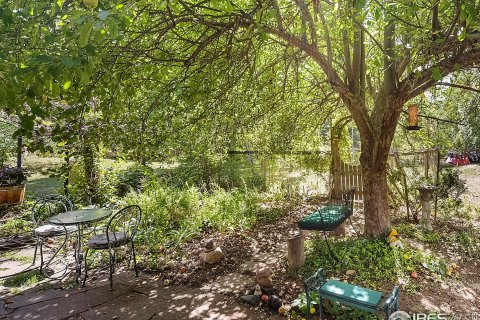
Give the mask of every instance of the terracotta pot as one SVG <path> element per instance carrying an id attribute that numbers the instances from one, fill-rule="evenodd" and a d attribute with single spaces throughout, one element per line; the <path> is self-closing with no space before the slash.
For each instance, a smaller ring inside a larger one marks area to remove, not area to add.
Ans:
<path id="1" fill-rule="evenodd" d="M 23 202 L 25 194 L 25 190 L 26 186 L 24 183 L 23 185 L 13 186 L 1 186 L 0 189 L 0 204 L 17 204 Z"/>

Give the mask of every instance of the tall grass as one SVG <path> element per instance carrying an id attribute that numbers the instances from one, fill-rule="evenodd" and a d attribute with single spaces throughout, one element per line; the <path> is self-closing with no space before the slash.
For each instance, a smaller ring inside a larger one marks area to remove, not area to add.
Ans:
<path id="1" fill-rule="evenodd" d="M 261 204 L 269 199 L 270 195 L 253 189 L 237 188 L 226 190 L 220 187 L 211 188 L 206 191 L 194 186 L 186 187 L 182 189 L 162 184 L 159 180 L 150 184 L 145 192 L 138 194 L 131 191 L 124 199 L 127 204 L 138 204 L 142 209 L 143 215 L 138 239 L 146 245 L 156 247 L 163 244 L 176 245 L 206 230 L 214 230 L 225 232 L 232 230 L 242 230 L 250 228 L 252 224 L 267 216 L 278 216 L 282 210 L 269 209 Z"/>

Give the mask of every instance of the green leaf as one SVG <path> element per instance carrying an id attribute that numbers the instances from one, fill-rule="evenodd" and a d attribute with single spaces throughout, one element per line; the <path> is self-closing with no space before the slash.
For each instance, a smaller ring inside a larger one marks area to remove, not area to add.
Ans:
<path id="1" fill-rule="evenodd" d="M 87 44 L 95 22 L 94 20 L 92 21 L 90 21 L 83 25 L 80 29 L 79 46 L 81 47 L 85 47 Z"/>
<path id="2" fill-rule="evenodd" d="M 42 109 L 37 105 L 33 105 L 32 107 L 31 105 L 31 110 L 34 115 L 41 117 L 45 115 L 46 114 L 43 109 Z"/>
<path id="3" fill-rule="evenodd" d="M 437 67 L 436 67 L 432 69 L 432 78 L 436 81 L 442 80 L 443 76 L 440 69 Z"/>
<path id="4" fill-rule="evenodd" d="M 58 84 L 54 83 L 52 83 L 51 92 L 52 92 L 52 96 L 55 98 L 59 96 L 60 94 L 60 86 Z"/>
<path id="5" fill-rule="evenodd" d="M 71 86 L 72 82 L 69 80 L 67 81 L 63 84 L 63 88 L 64 90 L 68 90 Z"/>
<path id="6" fill-rule="evenodd" d="M 356 10 L 360 12 L 362 11 L 364 6 L 365 6 L 366 2 L 366 0 L 358 0 L 356 3 Z"/>
<path id="7" fill-rule="evenodd" d="M 109 32 L 112 37 L 116 37 L 118 34 L 118 29 L 119 31 L 118 24 L 113 20 L 109 20 L 107 23 L 109 30 Z"/>
<path id="8" fill-rule="evenodd" d="M 28 130 L 26 131 L 30 131 L 33 129 L 34 125 L 34 117 L 31 117 L 27 115 L 22 115 L 21 117 L 20 115 L 21 125 L 22 128 Z"/>
<path id="9" fill-rule="evenodd" d="M 231 2 L 232 1 L 227 0 L 224 5 L 224 8 L 227 13 L 231 13 L 232 12 L 234 8 Z"/>
<path id="10" fill-rule="evenodd" d="M 90 82 L 90 74 L 84 70 L 82 70 L 80 76 L 80 80 L 81 84 L 86 85 Z"/>
<path id="11" fill-rule="evenodd" d="M 267 19 L 271 19 L 276 17 L 277 13 L 278 12 L 274 9 L 269 9 L 271 10 L 268 10 L 265 16 Z"/>

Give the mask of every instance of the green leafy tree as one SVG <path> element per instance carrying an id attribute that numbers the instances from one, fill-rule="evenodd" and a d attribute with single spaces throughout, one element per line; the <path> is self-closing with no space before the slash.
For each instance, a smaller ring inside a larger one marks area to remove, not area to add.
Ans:
<path id="1" fill-rule="evenodd" d="M 389 225 L 386 170 L 388 155 L 404 104 L 440 82 L 450 74 L 478 66 L 480 61 L 479 4 L 476 0 L 422 2 L 416 1 L 352 1 L 286 0 L 138 1 L 119 4 L 109 0 L 102 0 L 96 9 L 88 9 L 76 1 L 55 2 L 2 0 L 0 32 L 6 36 L 1 39 L 0 75 L 7 80 L 0 90 L 0 102 L 9 113 L 17 113 L 27 134 L 37 117 L 47 117 L 53 100 L 66 100 L 72 117 L 80 122 L 94 97 L 99 99 L 98 107 L 111 131 L 116 132 L 115 126 L 126 125 L 125 119 L 111 120 L 119 111 L 128 109 L 140 134 L 129 140 L 143 139 L 135 152 L 141 160 L 157 123 L 158 137 L 151 142 L 172 153 L 201 146 L 208 151 L 221 151 L 230 146 L 250 142 L 274 148 L 279 145 L 288 147 L 311 122 L 315 128 L 341 105 L 352 117 L 359 131 L 361 143 L 360 161 L 364 177 L 365 233 L 373 236 L 385 232 Z M 262 141 L 262 132 L 271 132 L 271 146 Z"/>
<path id="2" fill-rule="evenodd" d="M 158 65 L 166 63 L 171 66 L 183 67 L 190 73 L 209 67 L 216 68 L 220 61 L 229 61 L 238 74 L 252 61 L 251 55 L 277 45 L 302 51 L 308 58 L 302 65 L 302 71 L 312 70 L 320 81 L 326 80 L 353 118 L 360 133 L 361 145 L 361 161 L 365 194 L 365 234 L 377 235 L 386 231 L 389 225 L 386 170 L 389 151 L 404 104 L 419 95 L 451 73 L 476 66 L 480 61 L 478 3 L 470 0 L 457 2 L 441 1 L 426 3 L 407 1 L 394 2 L 380 1 L 327 2 L 302 0 L 290 1 L 273 0 L 243 1 L 220 0 L 208 2 L 191 2 L 180 0 L 151 3 L 139 10 L 136 23 L 131 25 L 137 37 L 129 43 L 129 51 L 121 54 L 132 59 Z M 271 81 L 277 81 L 278 75 L 271 73 Z M 204 86 L 211 87 L 222 84 L 211 82 Z"/>

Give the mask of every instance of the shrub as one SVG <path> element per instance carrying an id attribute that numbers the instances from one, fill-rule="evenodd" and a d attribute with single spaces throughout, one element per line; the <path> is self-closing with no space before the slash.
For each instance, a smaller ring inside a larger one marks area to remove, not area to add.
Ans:
<path id="1" fill-rule="evenodd" d="M 439 203 L 441 208 L 444 215 L 448 217 L 453 213 L 455 213 L 460 209 L 462 205 L 462 201 L 461 197 L 466 191 L 465 181 L 460 178 L 459 171 L 454 168 L 448 168 L 442 170 L 440 174 L 437 195 L 441 202 Z"/>
<path id="2" fill-rule="evenodd" d="M 448 198 L 452 198 L 458 201 L 461 201 L 460 198 L 466 191 L 465 181 L 460 178 L 459 171 L 453 168 L 448 168 L 442 170 L 439 177 L 439 183 L 437 193 L 438 197 L 444 199 Z"/>
<path id="3" fill-rule="evenodd" d="M 262 195 L 255 190 L 241 189 L 226 190 L 218 186 L 207 192 L 202 192 L 199 187 L 191 186 L 181 189 L 166 185 L 160 181 L 151 181 L 145 191 L 139 194 L 132 192 L 128 193 L 124 201 L 129 204 L 137 204 L 142 208 L 143 216 L 141 224 L 141 234 L 139 240 L 149 246 L 157 247 L 163 244 L 176 245 L 189 239 L 203 231 L 210 230 L 228 231 L 234 229 L 243 229 L 248 228 L 262 216 L 266 216 L 265 211 L 261 206 Z"/>
<path id="4" fill-rule="evenodd" d="M 86 179 L 84 171 L 84 167 L 82 163 L 76 162 L 78 163 L 73 164 L 69 173 L 69 189 L 71 200 L 76 204 L 91 204 L 91 199 L 93 196 L 96 200 L 96 204 L 100 205 L 104 205 L 115 202 L 117 200 L 114 196 L 115 192 L 116 180 L 117 177 L 113 169 L 106 169 L 100 165 L 99 169 L 99 175 L 98 188 L 93 195 L 89 193 Z"/>
<path id="5" fill-rule="evenodd" d="M 116 187 L 115 185 L 117 195 L 122 197 L 126 195 L 131 189 L 138 192 L 142 190 L 143 186 L 150 180 L 153 174 L 153 169 L 147 166 L 133 165 L 125 170 L 119 171 L 117 174 Z"/>
<path id="6" fill-rule="evenodd" d="M 27 179 L 26 172 L 21 168 L 7 166 L 3 166 L 0 170 L 0 186 L 13 186 L 20 185 L 25 183 Z"/>
<path id="7" fill-rule="evenodd" d="M 356 270 L 355 283 L 373 288 L 378 288 L 381 283 L 387 281 L 395 282 L 399 273 L 407 275 L 412 271 L 420 267 L 422 255 L 416 251 L 407 248 L 403 250 L 397 250 L 392 248 L 382 240 L 374 239 L 352 239 L 341 241 L 330 241 L 330 245 L 333 251 L 341 263 L 335 262 L 330 255 L 326 242 L 319 237 L 313 240 L 311 244 L 311 252 L 307 255 L 306 263 L 301 272 L 304 276 L 308 276 L 322 266 L 328 276 L 344 277 L 347 270 Z"/>

